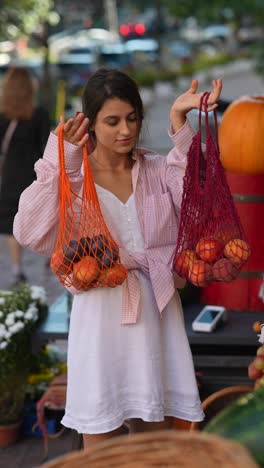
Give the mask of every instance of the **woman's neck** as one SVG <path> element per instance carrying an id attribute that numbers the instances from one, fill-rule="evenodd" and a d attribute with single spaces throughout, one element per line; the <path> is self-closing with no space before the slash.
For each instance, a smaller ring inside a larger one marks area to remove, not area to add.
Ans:
<path id="1" fill-rule="evenodd" d="M 93 166 L 98 170 L 114 171 L 119 172 L 132 168 L 134 162 L 130 153 L 125 154 L 113 153 L 106 153 L 95 148 L 94 152 L 89 156 Z"/>

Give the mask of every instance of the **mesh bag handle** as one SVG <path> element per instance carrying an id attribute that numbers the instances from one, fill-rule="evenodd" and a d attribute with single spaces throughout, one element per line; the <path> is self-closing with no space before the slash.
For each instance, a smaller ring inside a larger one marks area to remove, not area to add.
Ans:
<path id="1" fill-rule="evenodd" d="M 66 172 L 65 163 L 64 138 L 64 126 L 65 125 L 61 124 L 58 133 L 59 155 L 60 188 L 60 220 L 63 224 L 63 227 L 65 227 L 64 223 L 65 219 L 64 215 L 66 207 L 66 199 L 69 203 L 70 208 L 72 212 L 72 198 L 66 195 L 72 193 L 69 178 Z M 103 216 L 101 210 L 95 186 L 93 176 L 89 162 L 88 157 L 88 153 L 87 146 L 84 144 L 83 151 L 84 184 L 83 189 L 84 196 L 87 202 L 92 202 L 97 211 L 102 217 L 102 221 L 106 230 L 108 230 L 103 220 Z M 77 195 L 74 193 L 75 197 Z"/>
<path id="2" fill-rule="evenodd" d="M 212 165 L 221 166 L 220 159 L 220 154 L 218 142 L 218 129 L 217 114 L 215 109 L 213 110 L 214 118 L 214 138 L 209 124 L 208 101 L 210 94 L 209 92 L 206 92 L 201 96 L 199 110 L 198 127 L 198 131 L 196 137 L 197 147 L 196 145 L 197 153 L 194 152 L 194 160 L 195 168 L 194 181 L 195 187 L 198 192 L 204 188 L 205 188 L 207 182 L 209 182 L 210 174 L 212 170 Z M 202 120 L 203 106 L 205 117 L 204 119 L 205 123 L 205 139 L 206 143 L 205 150 L 205 158 L 202 152 L 201 140 L 202 138 Z M 214 151 L 209 151 L 212 146 L 216 147 Z"/>

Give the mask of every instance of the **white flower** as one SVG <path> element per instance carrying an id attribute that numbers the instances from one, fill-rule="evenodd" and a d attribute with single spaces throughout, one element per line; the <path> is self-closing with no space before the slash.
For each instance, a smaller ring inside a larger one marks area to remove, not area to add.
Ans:
<path id="1" fill-rule="evenodd" d="M 6 331 L 7 333 L 6 327 L 2 324 L 0 324 L 0 341 L 2 338 L 6 338 Z"/>
<path id="2" fill-rule="evenodd" d="M 12 334 L 14 334 L 20 331 L 20 330 L 24 328 L 24 323 L 20 321 L 17 322 L 13 325 L 10 327 L 9 328 L 9 332 Z"/>
<path id="3" fill-rule="evenodd" d="M 9 312 L 7 316 L 8 317 L 16 318 L 14 317 L 16 317 L 16 313 L 13 311 L 11 312 Z"/>
<path id="4" fill-rule="evenodd" d="M 2 295 L 6 296 L 9 296 L 13 294 L 13 292 L 8 290 L 0 290 L 1 295 L 4 296 Z"/>
<path id="5" fill-rule="evenodd" d="M 9 327 L 14 325 L 15 321 L 15 316 L 14 318 L 13 313 L 9 313 L 11 314 L 8 314 L 6 319 L 5 322 L 6 326 L 8 326 Z"/>
<path id="6" fill-rule="evenodd" d="M 6 331 L 5 334 L 5 339 L 8 340 L 10 340 L 8 339 L 12 336 L 10 332 L 8 331 Z"/>
<path id="7" fill-rule="evenodd" d="M 34 303 L 31 303 L 28 308 L 24 316 L 26 320 L 32 320 L 36 321 L 38 318 L 38 309 L 35 305 Z"/>
<path id="8" fill-rule="evenodd" d="M 0 343 L 0 350 L 1 350 L 5 349 L 8 344 L 7 341 L 4 341 Z"/>
<path id="9" fill-rule="evenodd" d="M 3 304 L 5 304 L 5 298 L 1 297 L 0 298 L 0 302 L 1 306 Z"/>
<path id="10" fill-rule="evenodd" d="M 33 320 L 35 316 L 34 317 L 34 313 L 30 310 L 28 310 L 25 314 L 24 316 L 26 320 Z"/>
<path id="11" fill-rule="evenodd" d="M 24 312 L 20 310 L 16 310 L 15 313 L 14 311 L 15 317 L 20 318 L 20 317 L 24 317 Z"/>
<path id="12" fill-rule="evenodd" d="M 264 344 L 264 324 L 262 324 L 261 327 L 261 332 L 258 336 L 259 338 L 259 342 L 263 344 Z"/>
<path id="13" fill-rule="evenodd" d="M 41 304 L 45 304 L 47 301 L 46 292 L 44 288 L 40 286 L 34 286 L 34 285 L 30 287 L 31 292 L 31 296 L 33 300 L 38 300 Z"/>
<path id="14" fill-rule="evenodd" d="M 0 318 L 2 318 L 4 314 L 2 313 L 4 312 L 0 311 Z"/>

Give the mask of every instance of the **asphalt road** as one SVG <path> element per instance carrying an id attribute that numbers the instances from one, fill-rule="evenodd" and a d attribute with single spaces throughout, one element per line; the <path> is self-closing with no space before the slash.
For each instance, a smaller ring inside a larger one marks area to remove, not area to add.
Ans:
<path id="1" fill-rule="evenodd" d="M 169 113 L 170 107 L 173 101 L 183 90 L 188 88 L 189 80 L 183 80 L 174 87 L 168 88 L 163 85 L 158 85 L 155 91 L 148 101 L 146 116 L 144 123 L 141 144 L 163 154 L 167 153 L 171 146 L 170 140 L 167 134 L 167 130 L 169 127 Z M 218 68 L 213 70 L 209 73 L 198 76 L 201 84 L 199 89 L 204 90 L 209 89 L 210 80 L 214 77 L 223 77 L 223 90 L 222 95 L 223 99 L 233 100 L 242 95 L 263 95 L 264 83 L 254 72 L 250 63 L 246 62 L 232 68 Z M 47 291 L 49 302 L 53 302 L 63 289 L 57 279 L 46 265 L 46 259 L 29 251 L 24 251 L 24 257 L 25 271 L 30 283 L 38 285 L 43 285 Z M 5 289 L 9 287 L 12 281 L 11 269 L 4 236 L 0 235 L 0 289 Z M 190 117 L 191 121 L 195 128 L 197 122 L 197 116 L 194 112 Z"/>
<path id="2" fill-rule="evenodd" d="M 143 128 L 143 132 L 142 145 L 160 153 L 165 154 L 171 148 L 171 143 L 167 133 L 169 126 L 169 114 L 170 108 L 175 98 L 190 87 L 191 79 L 181 79 L 174 87 L 157 86 L 157 91 L 151 96 L 147 96 L 147 102 L 150 103 L 148 112 L 147 112 Z M 262 78 L 254 72 L 253 66 L 250 61 L 245 61 L 223 67 L 215 67 L 206 73 L 200 73 L 195 76 L 199 81 L 199 91 L 211 90 L 211 80 L 214 78 L 223 78 L 223 88 L 221 96 L 223 100 L 232 101 L 243 95 L 264 95 L 264 76 Z M 188 114 L 194 128 L 197 128 L 198 119 L 196 112 Z M 221 119 L 221 115 L 219 115 L 219 122 Z"/>

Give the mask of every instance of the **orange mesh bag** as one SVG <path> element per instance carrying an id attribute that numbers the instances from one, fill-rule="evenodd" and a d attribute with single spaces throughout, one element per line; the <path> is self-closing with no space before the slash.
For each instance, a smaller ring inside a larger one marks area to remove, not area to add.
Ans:
<path id="1" fill-rule="evenodd" d="M 60 219 L 59 232 L 55 249 L 52 255 L 50 265 L 52 270 L 63 285 L 68 287 L 73 286 L 79 290 L 86 290 L 96 287 L 115 287 L 123 283 L 127 276 L 127 271 L 120 261 L 119 250 L 118 246 L 110 234 L 103 217 L 100 206 L 88 158 L 87 146 L 83 146 L 83 157 L 84 179 L 82 194 L 77 194 L 72 190 L 69 179 L 65 169 L 64 140 L 63 135 L 64 126 L 60 125 L 58 136 L 58 146 L 60 177 L 60 185 L 59 189 Z"/>

